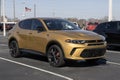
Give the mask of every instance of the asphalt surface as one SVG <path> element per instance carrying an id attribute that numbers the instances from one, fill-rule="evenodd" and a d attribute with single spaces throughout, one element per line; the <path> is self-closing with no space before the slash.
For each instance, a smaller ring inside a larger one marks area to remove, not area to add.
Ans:
<path id="1" fill-rule="evenodd" d="M 96 63 L 92 64 L 84 62 L 78 61 L 75 62 L 71 61 L 64 66 L 59 68 L 51 67 L 48 62 L 46 58 L 39 55 L 33 54 L 24 53 L 23 57 L 19 58 L 12 58 L 9 53 L 9 50 L 7 44 L 7 37 L 3 37 L 0 33 L 0 80 L 119 80 L 120 78 L 119 73 L 120 75 L 120 52 L 119 48 L 118 48 L 114 50 L 107 50 L 106 55 L 106 60 L 101 60 Z"/>

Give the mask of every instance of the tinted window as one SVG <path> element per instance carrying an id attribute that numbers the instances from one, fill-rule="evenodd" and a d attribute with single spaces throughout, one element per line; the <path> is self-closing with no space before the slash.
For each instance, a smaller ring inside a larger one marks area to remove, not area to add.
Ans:
<path id="1" fill-rule="evenodd" d="M 19 25 L 21 28 L 26 29 L 31 29 L 32 20 L 28 19 L 30 20 L 25 20 L 20 22 Z"/>
<path id="2" fill-rule="evenodd" d="M 107 29 L 112 30 L 117 30 L 117 22 L 109 22 L 107 25 Z"/>
<path id="3" fill-rule="evenodd" d="M 120 32 L 120 22 L 118 22 L 118 29 Z"/>
<path id="4" fill-rule="evenodd" d="M 104 30 L 106 27 L 106 23 L 102 23 L 98 25 L 95 30 Z"/>
<path id="5" fill-rule="evenodd" d="M 44 21 L 47 26 L 49 30 L 80 30 L 80 28 L 79 28 L 72 23 L 68 21 L 60 19 L 47 19 L 49 20 L 44 20 Z"/>
<path id="6" fill-rule="evenodd" d="M 44 28 L 43 24 L 38 20 L 36 19 L 31 20 L 33 21 L 32 24 L 32 30 L 37 30 L 38 26 L 40 28 Z"/>

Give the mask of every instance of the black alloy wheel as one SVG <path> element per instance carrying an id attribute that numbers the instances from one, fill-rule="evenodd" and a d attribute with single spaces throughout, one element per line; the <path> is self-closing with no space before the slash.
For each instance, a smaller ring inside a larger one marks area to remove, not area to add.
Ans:
<path id="1" fill-rule="evenodd" d="M 48 60 L 51 66 L 58 67 L 63 66 L 65 63 L 63 55 L 63 52 L 61 48 L 57 45 L 52 45 L 48 50 L 47 54 Z"/>
<path id="2" fill-rule="evenodd" d="M 17 41 L 13 40 L 15 41 L 12 41 L 10 42 L 9 47 L 10 55 L 15 58 L 17 58 L 21 56 L 20 51 L 18 46 Z"/>

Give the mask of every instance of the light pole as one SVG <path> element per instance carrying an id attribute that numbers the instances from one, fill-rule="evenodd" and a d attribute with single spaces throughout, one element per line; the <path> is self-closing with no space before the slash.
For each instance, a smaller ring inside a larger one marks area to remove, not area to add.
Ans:
<path id="1" fill-rule="evenodd" d="M 0 22 L 1 20 L 1 6 L 2 8 L 1 4 L 1 0 L 0 1 Z"/>
<path id="2" fill-rule="evenodd" d="M 14 23 L 15 21 L 15 16 L 16 18 L 15 9 L 15 0 L 13 0 L 13 11 Z"/>
<path id="3" fill-rule="evenodd" d="M 3 22 L 3 36 L 6 36 L 6 32 L 5 21 L 5 2 L 4 1 L 6 0 L 2 0 L 2 10 Z"/>
<path id="4" fill-rule="evenodd" d="M 112 21 L 112 0 L 109 0 L 109 14 L 108 21 Z"/>
<path id="5" fill-rule="evenodd" d="M 36 4 L 34 4 L 34 17 L 36 17 Z"/>

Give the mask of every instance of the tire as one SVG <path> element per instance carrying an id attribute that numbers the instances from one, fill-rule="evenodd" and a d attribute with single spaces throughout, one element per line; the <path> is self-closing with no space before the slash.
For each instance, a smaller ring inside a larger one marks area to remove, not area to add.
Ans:
<path id="1" fill-rule="evenodd" d="M 56 67 L 60 67 L 64 65 L 65 63 L 62 49 L 57 45 L 53 45 L 48 49 L 47 53 L 47 57 L 49 62 L 51 66 Z"/>
<path id="2" fill-rule="evenodd" d="M 15 58 L 17 58 L 21 56 L 21 55 L 18 45 L 17 41 L 13 40 L 15 41 L 11 41 L 9 45 L 9 51 L 11 56 Z"/>

